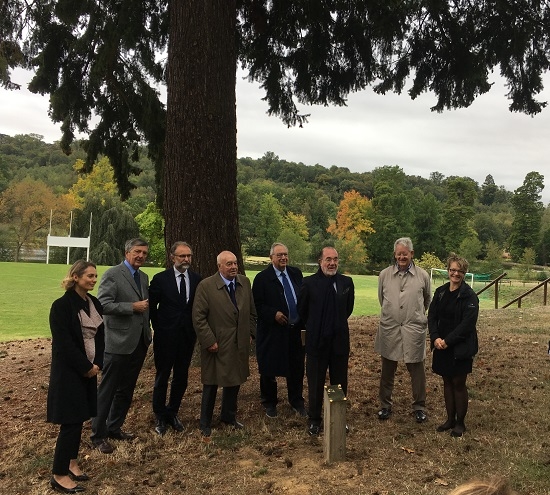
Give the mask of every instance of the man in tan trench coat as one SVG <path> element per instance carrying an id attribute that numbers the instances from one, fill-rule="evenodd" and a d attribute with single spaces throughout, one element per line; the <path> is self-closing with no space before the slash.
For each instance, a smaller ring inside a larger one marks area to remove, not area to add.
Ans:
<path id="1" fill-rule="evenodd" d="M 237 429 L 243 428 L 243 424 L 236 420 L 237 398 L 240 386 L 249 376 L 249 357 L 251 338 L 255 337 L 256 325 L 256 313 L 249 279 L 239 274 L 236 256 L 228 251 L 222 251 L 217 258 L 218 272 L 200 282 L 197 288 L 192 311 L 193 323 L 201 349 L 201 379 L 203 386 L 200 421 L 200 428 L 203 435 L 209 437 L 211 433 L 211 424 L 218 386 L 223 387 L 223 391 L 220 418 L 222 422 Z"/>
<path id="2" fill-rule="evenodd" d="M 381 271 L 379 276 L 378 293 L 381 308 L 380 323 L 375 339 L 375 351 L 380 354 L 382 363 L 379 396 L 381 407 L 378 413 L 379 419 L 384 420 L 390 417 L 392 410 L 392 395 L 396 370 L 398 361 L 404 360 L 411 378 L 413 401 L 412 408 L 416 421 L 420 423 L 426 421 L 426 382 L 424 362 L 426 354 L 427 321 L 426 312 L 431 300 L 430 278 L 426 271 L 416 266 L 412 260 L 414 255 L 413 245 L 410 238 L 405 237 L 395 240 L 394 251 L 395 264 Z"/>

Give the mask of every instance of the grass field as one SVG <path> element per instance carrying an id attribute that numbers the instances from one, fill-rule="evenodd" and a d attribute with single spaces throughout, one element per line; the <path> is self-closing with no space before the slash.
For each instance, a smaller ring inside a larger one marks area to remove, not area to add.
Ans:
<path id="1" fill-rule="evenodd" d="M 48 321 L 49 312 L 52 302 L 64 293 L 60 285 L 68 269 L 67 265 L 27 263 L 12 263 L 0 262 L 0 341 L 18 340 L 41 337 L 48 337 L 50 333 Z M 353 316 L 374 315 L 380 313 L 377 295 L 377 276 L 353 275 L 356 296 Z M 526 288 L 524 287 L 503 286 L 501 290 L 501 306 Z M 489 290 L 484 293 L 480 299 L 482 308 L 494 308 L 493 291 Z M 143 270 L 151 277 L 162 269 L 148 267 Z M 100 277 L 108 267 L 100 266 L 97 271 Z M 247 274 L 252 280 L 258 272 L 248 270 Z M 434 288 L 442 284 L 444 279 L 434 282 Z M 484 286 L 480 285 L 474 288 L 478 290 Z M 93 293 L 97 294 L 98 283 Z"/>

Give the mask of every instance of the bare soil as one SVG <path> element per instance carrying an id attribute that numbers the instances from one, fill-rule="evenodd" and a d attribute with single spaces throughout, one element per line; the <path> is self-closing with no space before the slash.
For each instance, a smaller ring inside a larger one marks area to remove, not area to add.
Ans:
<path id="1" fill-rule="evenodd" d="M 444 495 L 459 484 L 473 477 L 505 476 L 521 494 L 550 494 L 550 357 L 548 353 L 550 307 L 527 309 L 483 310 L 479 321 L 480 351 L 469 379 L 470 406 L 465 437 L 455 439 L 447 433 L 436 433 L 434 428 L 445 419 L 440 378 L 430 371 L 431 357 L 426 360 L 428 383 L 428 422 L 418 425 L 411 414 L 410 381 L 404 365 L 398 366 L 392 418 L 384 422 L 377 420 L 378 400 L 379 358 L 373 351 L 374 336 L 378 323 L 377 316 L 351 319 L 352 351 L 350 360 L 347 420 L 350 427 L 345 461 L 327 465 L 323 451 L 323 437 L 313 438 L 306 433 L 306 419 L 295 416 L 284 399 L 279 405 L 279 418 L 267 419 L 259 400 L 258 374 L 255 359 L 251 358 L 252 375 L 240 392 L 238 418 L 245 423 L 245 431 L 231 431 L 216 423 L 211 442 L 205 443 L 198 430 L 201 390 L 199 366 L 193 365 L 190 371 L 190 384 L 179 416 L 187 429 L 182 433 L 169 432 L 162 439 L 155 434 L 151 402 L 154 368 L 150 355 L 141 374 L 125 428 L 139 436 L 132 443 L 116 442 L 116 451 L 108 456 L 90 448 L 88 422 L 85 426 L 80 456 L 82 468 L 93 478 L 86 484 L 86 493 L 105 495 L 116 494 L 170 494 L 174 493 L 239 495 L 276 494 L 366 494 L 371 495 L 414 494 Z M 45 423 L 45 407 L 49 376 L 50 339 L 0 343 L 0 494 L 51 494 L 48 483 L 58 426 Z M 279 381 L 280 398 L 285 399 L 284 382 Z"/>

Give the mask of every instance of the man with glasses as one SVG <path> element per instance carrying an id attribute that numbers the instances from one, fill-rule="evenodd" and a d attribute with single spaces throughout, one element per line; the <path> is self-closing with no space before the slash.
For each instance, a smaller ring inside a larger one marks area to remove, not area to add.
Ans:
<path id="1" fill-rule="evenodd" d="M 168 425 L 178 432 L 184 431 L 184 427 L 177 415 L 188 384 L 188 372 L 196 342 L 196 335 L 192 321 L 192 307 L 197 285 L 202 277 L 189 269 L 192 259 L 192 249 L 188 243 L 179 240 L 171 246 L 170 257 L 173 266 L 164 271 L 158 273 L 153 277 L 149 288 L 150 318 L 154 333 L 153 345 L 156 374 L 152 399 L 153 411 L 156 417 L 155 433 L 162 436 L 166 433 Z M 169 398 L 167 404 L 168 382 L 172 374 Z"/>
<path id="2" fill-rule="evenodd" d="M 319 435 L 321 426 L 324 386 L 328 368 L 331 385 L 340 385 L 347 396 L 348 365 L 350 346 L 348 319 L 354 308 L 354 284 L 351 278 L 338 273 L 338 253 L 333 247 L 324 247 L 318 257 L 319 269 L 314 275 L 304 278 L 298 300 L 298 313 L 305 324 L 306 332 L 306 373 L 308 382 L 309 424 L 308 433 L 313 436 Z"/>
<path id="3" fill-rule="evenodd" d="M 381 271 L 379 275 L 378 294 L 381 310 L 380 323 L 375 339 L 375 351 L 381 355 L 381 373 L 379 391 L 380 409 L 377 416 L 381 420 L 388 420 L 392 413 L 392 394 L 398 361 L 404 360 L 411 378 L 413 401 L 412 406 L 415 419 L 419 424 L 427 421 L 426 408 L 426 382 L 424 361 L 426 357 L 427 319 L 426 312 L 431 301 L 430 278 L 426 271 L 414 264 L 413 259 L 414 253 L 412 241 L 408 236 L 395 240 L 394 247 L 395 263 Z"/>
<path id="4" fill-rule="evenodd" d="M 271 264 L 255 277 L 252 289 L 258 318 L 256 340 L 256 350 L 260 379 L 260 387 L 261 401 L 269 418 L 277 417 L 277 376 L 286 377 L 288 400 L 293 410 L 300 416 L 306 417 L 303 394 L 304 362 L 305 355 L 301 337 L 302 324 L 297 311 L 297 298 L 303 277 L 301 270 L 288 265 L 289 260 L 287 247 L 281 243 L 274 243 L 270 250 Z"/>

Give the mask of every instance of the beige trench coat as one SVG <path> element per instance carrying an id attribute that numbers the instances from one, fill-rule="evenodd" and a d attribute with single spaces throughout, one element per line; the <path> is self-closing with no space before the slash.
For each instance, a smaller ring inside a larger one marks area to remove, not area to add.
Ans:
<path id="1" fill-rule="evenodd" d="M 389 267 L 381 271 L 379 276 L 378 295 L 381 308 L 380 323 L 375 339 L 375 351 L 387 359 L 395 361 L 402 360 L 406 363 L 414 363 L 424 361 L 426 354 L 427 320 L 426 311 L 429 306 L 431 299 L 430 277 L 425 270 L 413 264 L 408 272 L 400 273 L 395 265 Z"/>
<path id="2" fill-rule="evenodd" d="M 201 349 L 201 380 L 204 385 L 235 386 L 244 383 L 250 374 L 249 367 L 250 337 L 255 336 L 256 326 L 256 313 L 249 279 L 242 275 L 237 275 L 236 281 L 236 290 L 237 310 L 231 301 L 224 282 L 218 272 L 212 276 L 202 280 L 197 287 L 192 311 L 193 323 Z M 215 353 L 211 353 L 206 349 L 217 342 L 220 349 Z"/>

